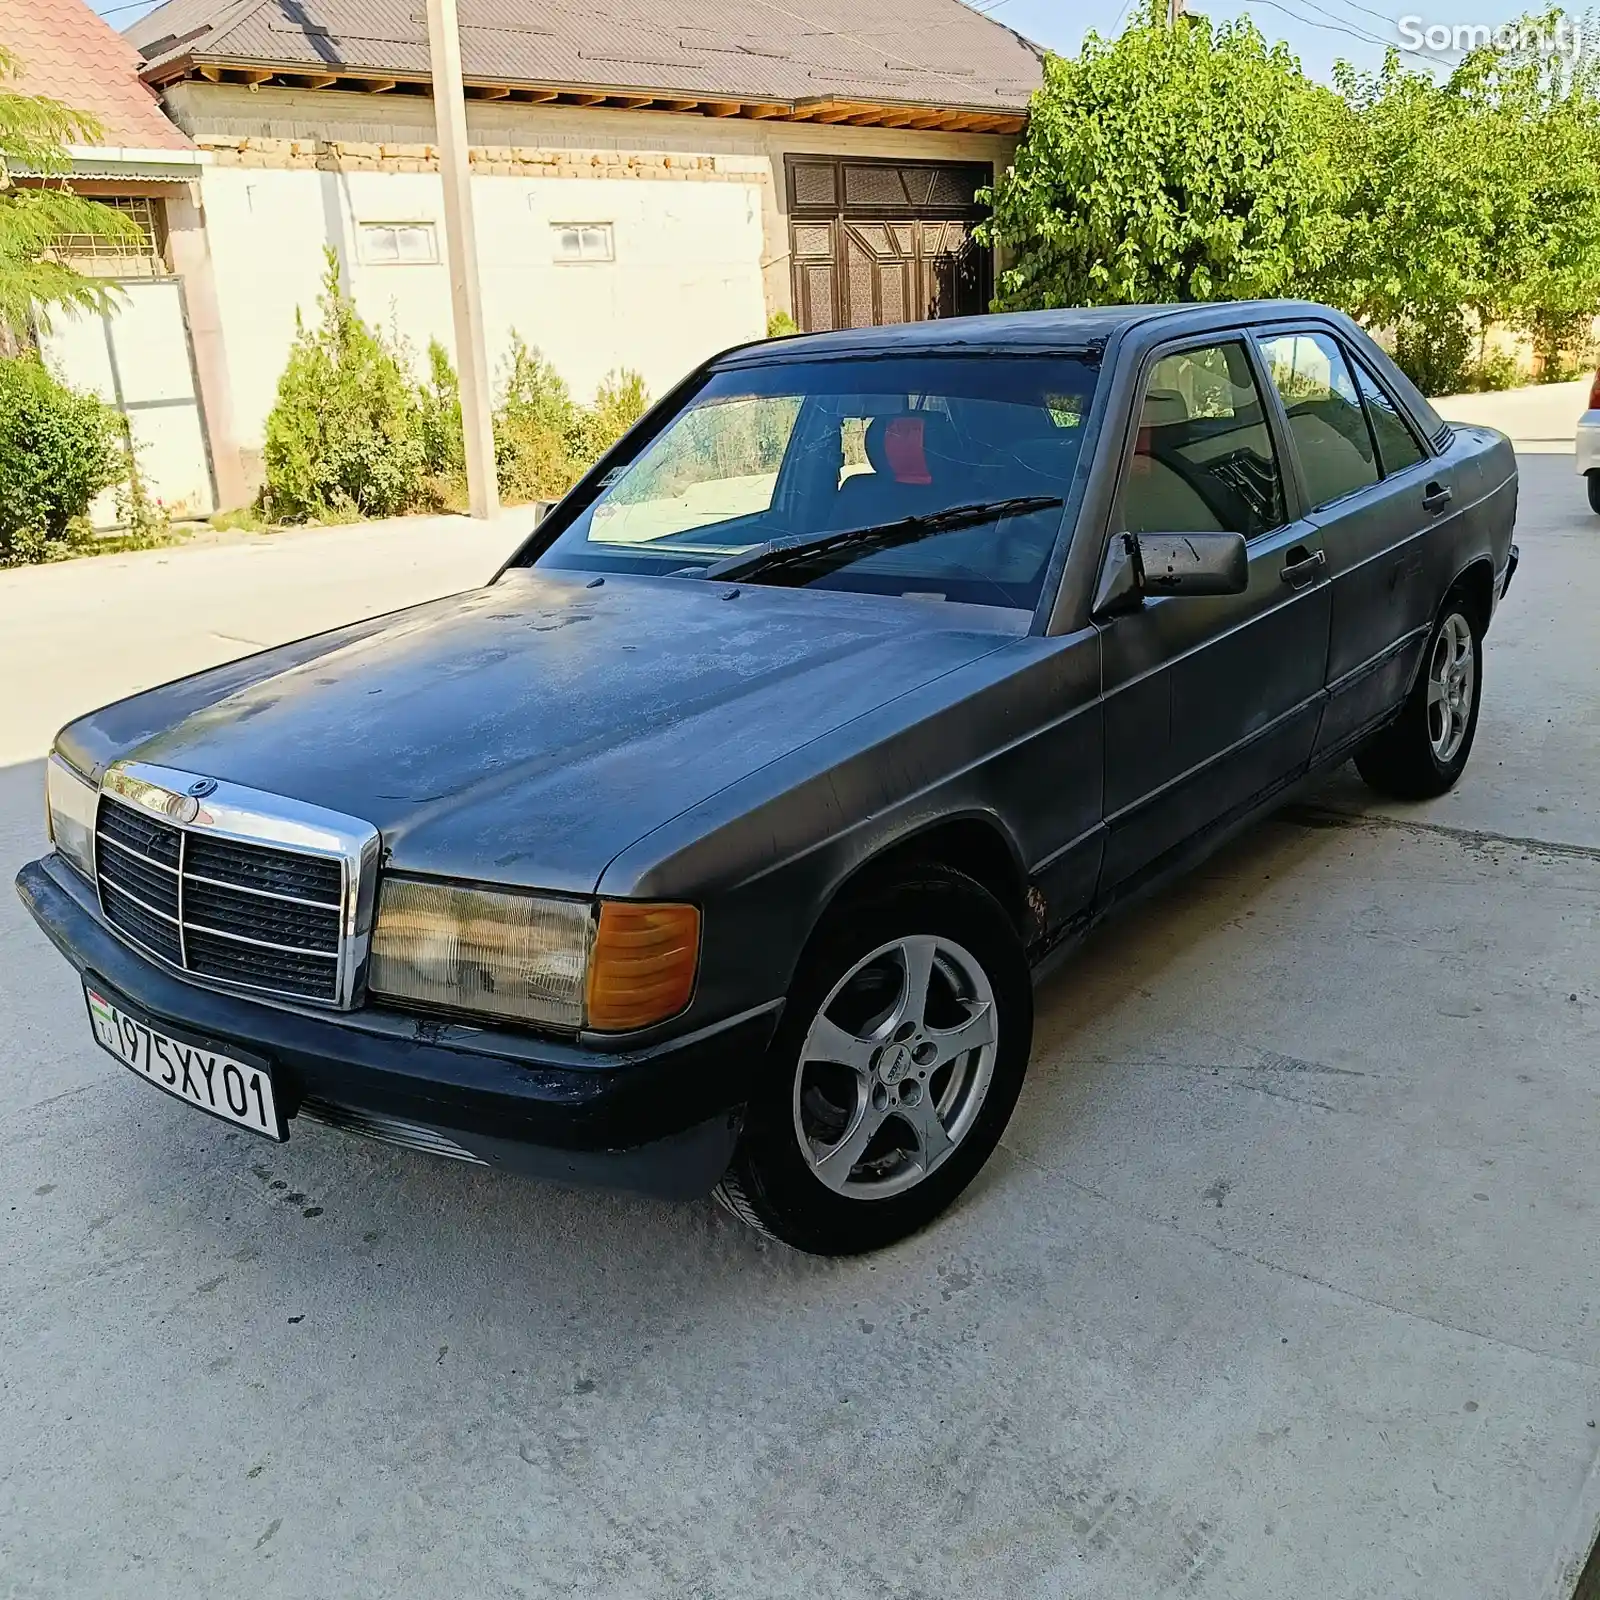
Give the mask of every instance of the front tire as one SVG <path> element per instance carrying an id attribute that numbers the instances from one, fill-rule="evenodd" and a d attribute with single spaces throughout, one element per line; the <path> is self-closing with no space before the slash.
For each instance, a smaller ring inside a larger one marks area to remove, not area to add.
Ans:
<path id="1" fill-rule="evenodd" d="M 1003 908 L 981 885 L 954 870 L 929 865 L 891 879 L 835 908 L 814 937 L 791 989 L 761 1088 L 748 1107 L 744 1133 L 716 1197 L 740 1219 L 796 1249 L 824 1255 L 851 1255 L 882 1248 L 922 1228 L 948 1207 L 982 1169 L 1008 1123 L 1025 1075 L 1032 1035 L 1032 986 L 1021 939 Z"/>
<path id="2" fill-rule="evenodd" d="M 1591 510 L 1600 515 L 1600 470 L 1590 470 L 1585 475 L 1587 488 L 1588 500 Z"/>
<path id="3" fill-rule="evenodd" d="M 1414 800 L 1438 797 L 1453 788 L 1465 767 L 1474 740 L 1482 694 L 1482 630 L 1473 609 L 1457 591 L 1446 599 L 1428 642 L 1421 673 L 1398 718 L 1356 753 L 1356 765 L 1364 781 L 1377 792 L 1394 798 Z"/>

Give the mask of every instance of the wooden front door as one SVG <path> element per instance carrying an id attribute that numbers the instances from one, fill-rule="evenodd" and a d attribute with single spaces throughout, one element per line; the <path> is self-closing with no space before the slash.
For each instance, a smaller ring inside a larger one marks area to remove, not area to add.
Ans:
<path id="1" fill-rule="evenodd" d="M 792 283 L 796 322 L 803 331 L 868 326 L 973 314 L 987 310 L 991 283 L 991 254 L 976 243 L 972 230 L 987 212 L 974 195 L 992 181 L 992 169 L 985 165 L 867 161 L 791 155 L 787 160 Z"/>

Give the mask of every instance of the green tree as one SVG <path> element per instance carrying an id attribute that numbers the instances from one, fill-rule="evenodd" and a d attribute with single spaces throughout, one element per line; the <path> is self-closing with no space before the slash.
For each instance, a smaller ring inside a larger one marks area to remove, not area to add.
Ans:
<path id="1" fill-rule="evenodd" d="M 1169 28 L 1152 13 L 1111 42 L 1090 33 L 1078 58 L 1046 57 L 1043 84 L 1031 101 L 1029 127 L 1011 168 L 995 186 L 985 238 L 1012 253 L 995 301 L 1000 309 L 1285 295 L 1303 291 L 1340 249 L 1345 225 L 1340 200 L 1343 176 L 1334 155 L 1345 110 L 1335 95 L 1307 80 L 1284 45 L 1269 46 L 1248 20 L 1214 26 L 1197 16 Z"/>
<path id="2" fill-rule="evenodd" d="M 65 235 L 86 235 L 111 240 L 136 240 L 139 236 L 131 221 L 116 210 L 74 194 L 66 184 L 72 164 L 66 147 L 75 143 L 94 143 L 101 135 L 96 119 L 47 97 L 28 95 L 6 85 L 19 75 L 22 63 L 0 46 L 0 352 L 21 342 L 33 316 L 47 325 L 52 309 L 67 307 L 98 308 L 106 305 L 115 290 L 79 273 L 51 254 Z"/>
<path id="3" fill-rule="evenodd" d="M 1441 393 L 1456 387 L 1472 347 L 1467 311 L 1483 286 L 1481 241 L 1491 208 L 1475 144 L 1477 131 L 1460 100 L 1429 75 L 1403 69 L 1394 50 L 1377 73 L 1359 74 L 1340 63 L 1335 80 L 1350 111 L 1343 154 L 1350 178 L 1342 201 L 1347 228 L 1342 252 L 1324 270 L 1320 296 L 1367 324 L 1393 330 L 1399 362 L 1426 392 Z"/>
<path id="4" fill-rule="evenodd" d="M 1341 66 L 1336 81 L 1352 113 L 1345 152 L 1352 177 L 1345 197 L 1346 247 L 1329 270 L 1325 296 L 1371 325 L 1393 329 L 1400 364 L 1428 392 L 1445 393 L 1463 383 L 1476 336 L 1478 365 L 1485 365 L 1487 332 L 1495 322 L 1522 326 L 1552 364 L 1600 308 L 1600 106 L 1594 66 L 1530 43 L 1551 36 L 1558 11 L 1526 18 L 1518 31 L 1527 42 L 1474 50 L 1444 82 L 1402 67 L 1394 50 L 1377 73 L 1361 75 Z"/>
<path id="5" fill-rule="evenodd" d="M 1565 360 L 1600 306 L 1600 70 L 1592 27 L 1588 29 L 1588 48 L 1571 55 L 1550 45 L 1558 21 L 1572 25 L 1560 10 L 1526 17 L 1512 46 L 1472 52 L 1452 76 L 1451 86 L 1473 110 L 1484 129 L 1476 144 L 1495 179 L 1495 198 L 1483 276 L 1492 289 L 1481 294 L 1481 307 L 1529 332 L 1550 376 L 1559 376 Z"/>
<path id="6" fill-rule="evenodd" d="M 425 504 L 427 461 L 416 388 L 395 350 L 361 319 L 342 284 L 336 253 L 328 249 L 320 305 L 321 324 L 310 330 L 300 322 L 265 430 L 263 509 L 273 520 L 293 522 L 343 516 L 385 517 Z"/>

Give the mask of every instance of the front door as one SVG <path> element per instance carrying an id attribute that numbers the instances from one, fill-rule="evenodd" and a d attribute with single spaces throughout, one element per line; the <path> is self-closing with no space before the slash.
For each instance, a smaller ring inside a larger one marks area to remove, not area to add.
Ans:
<path id="1" fill-rule="evenodd" d="M 1290 516 L 1276 422 L 1265 403 L 1258 368 L 1244 339 L 1212 339 L 1158 352 L 1147 370 L 1138 425 L 1119 493 L 1114 530 L 1138 533 L 1239 532 L 1247 538 L 1251 576 L 1245 593 L 1219 597 L 1160 597 L 1101 624 L 1105 702 L 1107 844 L 1101 889 L 1110 893 L 1140 876 L 1192 835 L 1243 811 L 1307 767 L 1320 718 L 1330 623 L 1329 588 L 1317 529 Z"/>
<path id="2" fill-rule="evenodd" d="M 991 289 L 990 256 L 973 238 L 973 230 L 987 213 L 974 196 L 993 179 L 990 166 L 974 164 L 895 162 L 792 156 L 786 160 L 790 230 L 792 288 L 796 322 L 803 331 L 872 326 L 973 314 L 986 310 Z"/>

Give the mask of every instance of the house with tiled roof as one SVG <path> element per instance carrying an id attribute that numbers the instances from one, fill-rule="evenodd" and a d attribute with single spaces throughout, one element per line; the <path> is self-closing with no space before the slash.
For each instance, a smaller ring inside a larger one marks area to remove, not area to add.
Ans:
<path id="1" fill-rule="evenodd" d="M 965 314 L 987 306 L 992 261 L 972 240 L 983 189 L 1011 158 L 1041 66 L 1031 43 L 958 0 L 460 0 L 460 23 L 479 255 L 491 367 L 504 357 L 514 332 L 541 350 L 581 394 L 615 366 L 637 369 L 657 395 L 713 350 L 761 335 L 779 311 L 806 329 Z M 299 313 L 311 313 L 329 246 L 365 316 L 399 331 L 415 352 L 452 334 L 423 0 L 168 0 L 126 30 L 144 82 L 206 158 L 200 182 L 241 438 L 257 445 Z"/>
<path id="2" fill-rule="evenodd" d="M 162 112 L 157 93 L 140 80 L 142 60 L 134 46 L 79 0 L 0 0 L 0 40 L 21 62 L 21 74 L 10 86 L 24 94 L 48 96 L 89 114 L 101 125 L 102 137 L 84 159 L 102 165 L 151 167 L 161 175 L 188 170 L 186 161 L 194 152 L 193 144 Z"/>
<path id="3" fill-rule="evenodd" d="M 133 238 L 114 244 L 86 237 L 61 240 L 58 252 L 80 270 L 118 286 L 105 313 L 57 314 L 37 329 L 44 357 L 76 386 L 95 389 L 126 416 L 144 477 L 161 497 L 179 510 L 200 513 L 243 499 L 247 491 L 233 434 L 225 346 L 209 259 L 200 188 L 207 156 L 161 109 L 159 93 L 142 79 L 144 61 L 134 46 L 80 0 L 0 0 L 0 43 L 21 65 L 7 88 L 56 100 L 92 117 L 100 129 L 94 143 L 72 147 L 69 182 L 77 192 L 120 210 L 136 226 Z M 20 185 L 44 180 L 24 172 L 11 173 Z"/>

